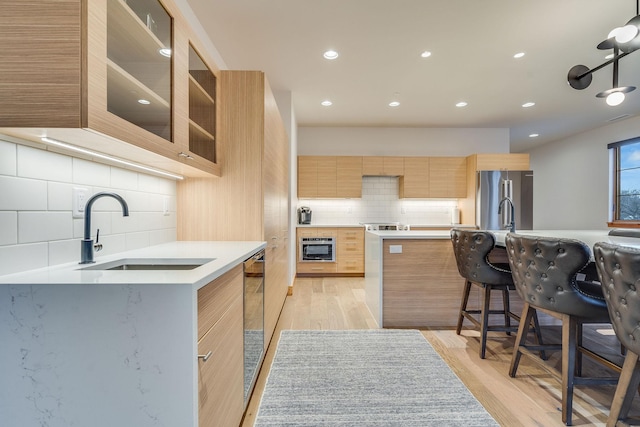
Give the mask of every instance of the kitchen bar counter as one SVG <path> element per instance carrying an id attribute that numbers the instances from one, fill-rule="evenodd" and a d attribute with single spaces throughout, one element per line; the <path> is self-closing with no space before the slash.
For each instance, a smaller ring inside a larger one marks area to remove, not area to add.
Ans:
<path id="1" fill-rule="evenodd" d="M 425 231 L 371 231 L 365 233 L 365 281 L 366 303 L 380 327 L 454 327 L 456 323 L 463 280 L 459 275 L 451 243 L 449 230 L 427 230 Z M 604 242 L 633 247 L 640 248 L 640 238 L 615 236 L 609 236 L 609 230 L 518 230 L 517 233 L 524 235 L 569 238 L 583 241 L 592 249 L 595 242 Z M 492 231 L 496 239 L 496 246 L 503 246 L 507 230 Z M 470 304 L 479 304 L 480 295 L 471 294 Z"/>
<path id="2" fill-rule="evenodd" d="M 365 233 L 365 291 L 366 303 L 379 327 L 454 327 L 457 320 L 457 312 L 462 285 L 453 254 L 449 230 L 423 230 L 421 231 L 371 231 Z"/>
<path id="3" fill-rule="evenodd" d="M 97 259 L 97 264 L 123 258 L 215 258 L 215 260 L 190 271 L 119 271 L 83 270 L 76 263 L 0 277 L 0 363 L 2 374 L 0 385 L 0 424 L 10 426 L 46 425 L 52 427 L 81 426 L 198 426 L 198 289 L 235 267 L 265 246 L 265 242 L 174 242 Z"/>

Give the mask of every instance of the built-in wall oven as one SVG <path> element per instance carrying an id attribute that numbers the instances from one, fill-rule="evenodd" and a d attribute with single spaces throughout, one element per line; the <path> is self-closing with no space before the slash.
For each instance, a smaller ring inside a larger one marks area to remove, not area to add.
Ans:
<path id="1" fill-rule="evenodd" d="M 301 237 L 299 246 L 300 250 L 299 257 L 299 261 L 304 262 L 336 262 L 336 245 L 334 237 Z"/>

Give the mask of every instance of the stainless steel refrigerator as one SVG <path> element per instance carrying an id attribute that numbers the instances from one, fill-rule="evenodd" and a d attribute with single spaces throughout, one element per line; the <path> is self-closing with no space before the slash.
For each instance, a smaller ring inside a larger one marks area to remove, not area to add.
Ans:
<path id="1" fill-rule="evenodd" d="M 480 171 L 478 174 L 476 202 L 477 216 L 477 223 L 480 229 L 491 230 L 509 229 L 511 218 L 511 210 L 508 203 L 503 203 L 501 213 L 498 213 L 500 203 L 505 197 L 509 197 L 513 204 L 515 225 L 516 230 L 530 230 L 533 226 L 533 171 Z"/>

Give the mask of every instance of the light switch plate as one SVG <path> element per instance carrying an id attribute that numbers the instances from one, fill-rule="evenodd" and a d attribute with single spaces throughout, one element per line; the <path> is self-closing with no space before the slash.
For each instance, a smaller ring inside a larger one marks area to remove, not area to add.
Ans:
<path id="1" fill-rule="evenodd" d="M 86 203 L 89 197 L 89 188 L 74 187 L 72 193 L 72 210 L 73 218 L 83 218 L 85 209 Z"/>
<path id="2" fill-rule="evenodd" d="M 390 245 L 389 248 L 389 253 L 395 254 L 399 254 L 402 253 L 402 245 Z"/>

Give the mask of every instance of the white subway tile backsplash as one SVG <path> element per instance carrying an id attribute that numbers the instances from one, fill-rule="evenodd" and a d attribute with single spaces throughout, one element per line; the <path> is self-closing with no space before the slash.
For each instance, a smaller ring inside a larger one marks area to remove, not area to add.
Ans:
<path id="1" fill-rule="evenodd" d="M 99 258 L 109 255 L 113 255 L 122 252 L 126 250 L 126 234 L 117 234 L 115 235 L 110 235 L 102 237 L 101 234 L 100 241 L 102 244 L 102 250 L 98 252 L 94 252 L 94 259 L 96 262 L 100 261 Z"/>
<path id="2" fill-rule="evenodd" d="M 127 217 L 122 216 L 122 213 L 112 213 L 111 218 L 112 234 L 130 233 L 135 232 L 141 230 L 142 224 L 140 214 L 135 212 L 130 212 L 130 215 Z"/>
<path id="3" fill-rule="evenodd" d="M 73 183 L 77 184 L 104 187 L 110 187 L 111 173 L 110 171 L 111 167 L 103 164 L 91 162 L 83 159 L 73 158 Z"/>
<path id="4" fill-rule="evenodd" d="M 399 183 L 397 177 L 364 177 L 363 182 L 362 198 L 345 200 L 309 199 L 299 200 L 298 206 L 308 206 L 313 210 L 312 223 L 321 224 L 356 224 L 364 222 L 399 222 L 405 224 L 439 224 L 451 224 L 451 212 L 458 202 L 454 200 L 421 200 L 399 199 Z"/>
<path id="5" fill-rule="evenodd" d="M 38 180 L 14 177 L 0 176 L 0 211 L 9 210 L 47 210 L 47 182 Z"/>
<path id="6" fill-rule="evenodd" d="M 72 184 L 62 183 L 49 181 L 47 189 L 48 189 L 47 198 L 48 198 L 47 207 L 49 211 L 72 211 L 72 198 L 74 185 Z"/>
<path id="7" fill-rule="evenodd" d="M 132 171 L 124 169 L 116 168 L 111 168 L 111 187 L 115 189 L 136 190 L 138 189 L 138 174 Z"/>
<path id="8" fill-rule="evenodd" d="M 0 272 L 3 274 L 10 274 L 28 270 L 42 268 L 48 266 L 48 245 L 45 241 L 40 243 L 20 245 L 4 246 L 0 246 Z"/>
<path id="9" fill-rule="evenodd" d="M 15 245 L 17 242 L 17 212 L 13 211 L 0 211 L 0 245 Z"/>
<path id="10" fill-rule="evenodd" d="M 173 181 L 150 175 L 139 174 L 139 190 L 151 193 L 165 194 L 169 194 L 176 195 L 175 182 Z"/>
<path id="11" fill-rule="evenodd" d="M 54 265 L 73 262 L 80 262 L 80 240 L 59 240 L 49 242 L 48 249 L 49 265 Z"/>
<path id="12" fill-rule="evenodd" d="M 125 238 L 126 250 L 132 250 L 146 247 L 150 246 L 150 237 L 149 232 L 138 232 L 136 233 L 128 233 Z"/>
<path id="13" fill-rule="evenodd" d="M 70 157 L 56 153 L 36 148 L 18 145 L 17 148 L 17 175 L 26 178 L 45 179 L 49 181 L 72 182 L 72 160 Z"/>
<path id="14" fill-rule="evenodd" d="M 151 246 L 164 243 L 175 241 L 177 240 L 177 235 L 175 227 L 170 229 L 156 230 L 149 232 L 150 241 L 149 242 Z"/>
<path id="15" fill-rule="evenodd" d="M 0 175 L 6 175 L 15 176 L 17 172 L 17 159 L 16 154 L 17 148 L 15 144 L 0 140 Z"/>
<path id="16" fill-rule="evenodd" d="M 18 213 L 18 242 L 22 244 L 27 243 L 32 243 L 45 241 L 69 239 L 73 238 L 73 220 L 70 212 L 34 212 L 28 211 Z"/>
<path id="17" fill-rule="evenodd" d="M 95 253 L 96 260 L 105 255 L 112 255 L 130 249 L 177 240 L 176 203 L 176 185 L 175 181 L 109 166 L 0 140 L 0 275 L 9 274 L 79 260 L 80 241 L 84 233 L 84 218 L 72 219 L 72 187 L 83 187 L 89 189 L 89 196 L 102 191 L 119 193 L 129 204 L 131 217 L 123 217 L 120 203 L 109 197 L 100 198 L 93 206 L 91 220 L 91 237 L 95 240 L 96 230 L 100 228 L 100 241 L 103 245 L 103 250 Z M 163 212 L 165 198 L 169 199 L 169 215 L 165 216 Z"/>

